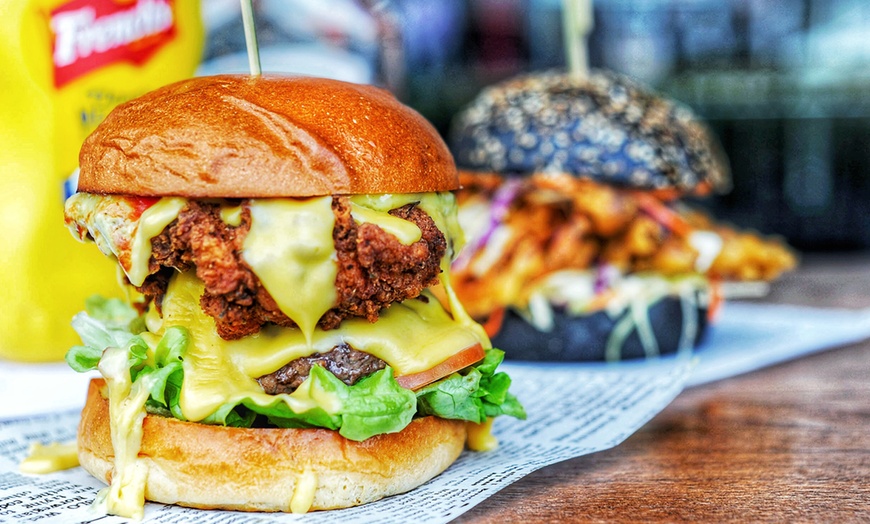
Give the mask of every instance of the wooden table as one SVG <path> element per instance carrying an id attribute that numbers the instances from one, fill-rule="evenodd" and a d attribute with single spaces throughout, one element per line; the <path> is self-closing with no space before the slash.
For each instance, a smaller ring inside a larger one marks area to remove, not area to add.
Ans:
<path id="1" fill-rule="evenodd" d="M 457 522 L 497 522 L 666 521 L 716 522 L 726 520 L 746 522 L 870 522 L 870 340 L 688 390 L 643 428 L 616 448 L 547 467 L 516 482 L 461 517 Z M 767 301 L 821 306 L 870 307 L 870 255 L 832 256 L 805 257 L 801 269 L 777 283 Z"/>

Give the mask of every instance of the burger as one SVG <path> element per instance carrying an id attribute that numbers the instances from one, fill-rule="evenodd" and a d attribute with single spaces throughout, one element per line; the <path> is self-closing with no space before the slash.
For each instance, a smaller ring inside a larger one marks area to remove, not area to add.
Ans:
<path id="1" fill-rule="evenodd" d="M 687 108 L 613 71 L 595 71 L 581 79 L 554 70 L 514 77 L 486 89 L 454 118 L 450 142 L 460 170 L 459 216 L 469 240 L 452 267 L 455 290 L 471 315 L 485 323 L 495 343 L 511 358 L 527 360 L 614 360 L 649 357 L 691 350 L 699 344 L 727 289 L 760 289 L 796 264 L 795 254 L 781 240 L 719 224 L 687 201 L 730 189 L 730 173 L 727 160 L 710 129 Z"/>
<path id="2" fill-rule="evenodd" d="M 145 500 L 201 508 L 294 512 L 349 507 L 413 489 L 447 468 L 465 448 L 492 448 L 491 419 L 504 414 L 524 419 L 523 407 L 509 391 L 510 377 L 496 370 L 503 357 L 455 297 L 449 277 L 450 262 L 464 239 L 456 218 L 457 171 L 446 145 L 426 120 L 379 88 L 316 78 L 226 75 L 183 80 L 116 107 L 82 145 L 77 192 L 65 202 L 65 221 L 72 233 L 117 260 L 129 301 L 93 298 L 72 322 L 84 342 L 67 353 L 67 361 L 77 371 L 98 370 L 103 377 L 91 381 L 78 432 L 79 460 L 86 471 L 109 484 L 99 497 L 110 514 L 141 517 Z"/>

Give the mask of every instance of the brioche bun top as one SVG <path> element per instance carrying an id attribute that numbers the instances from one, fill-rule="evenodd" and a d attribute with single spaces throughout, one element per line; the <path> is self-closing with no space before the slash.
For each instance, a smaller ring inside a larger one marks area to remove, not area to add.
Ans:
<path id="1" fill-rule="evenodd" d="M 272 76 L 223 75 L 188 79 L 158 89 L 116 107 L 85 141 L 80 153 L 79 192 L 149 196 L 180 196 L 193 198 L 304 197 L 343 194 L 409 193 L 455 190 L 459 183 L 451 154 L 433 126 L 418 113 L 397 101 L 390 93 L 379 88 L 319 78 Z"/>
<path id="2" fill-rule="evenodd" d="M 727 159 L 713 133 L 689 108 L 665 97 L 628 77 L 607 71 L 594 70 L 580 80 L 560 71 L 553 70 L 521 75 L 486 88 L 454 118 L 450 141 L 460 169 L 519 175 L 538 173 L 568 174 L 618 186 L 648 190 L 671 189 L 683 193 L 724 192 L 730 189 L 730 171 Z"/>

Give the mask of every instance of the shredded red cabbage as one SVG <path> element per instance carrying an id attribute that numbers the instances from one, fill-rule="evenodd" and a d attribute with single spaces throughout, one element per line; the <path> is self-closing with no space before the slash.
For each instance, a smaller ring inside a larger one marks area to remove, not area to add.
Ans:
<path id="1" fill-rule="evenodd" d="M 594 286 L 594 293 L 597 295 L 604 292 L 610 288 L 619 275 L 618 269 L 613 265 L 605 263 L 597 264 Z"/>
<path id="2" fill-rule="evenodd" d="M 454 262 L 454 267 L 462 269 L 467 266 L 473 256 L 487 245 L 494 232 L 507 216 L 511 205 L 518 195 L 519 191 L 522 186 L 522 179 L 515 178 L 506 180 L 496 191 L 493 196 L 490 207 L 489 221 L 483 235 L 465 247 Z"/>

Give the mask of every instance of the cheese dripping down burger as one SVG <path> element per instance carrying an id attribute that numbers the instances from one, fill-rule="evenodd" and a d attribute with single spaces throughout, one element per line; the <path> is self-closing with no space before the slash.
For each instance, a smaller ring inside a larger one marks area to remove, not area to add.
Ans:
<path id="1" fill-rule="evenodd" d="M 87 471 L 110 485 L 99 495 L 109 513 L 141 517 L 145 500 L 203 508 L 297 512 L 353 506 L 412 489 L 449 467 L 465 446 L 482 450 L 495 445 L 489 430 L 492 418 L 503 414 L 525 418 L 522 406 L 508 391 L 510 377 L 495 370 L 503 357 L 455 298 L 448 279 L 450 261 L 463 240 L 456 217 L 457 172 L 448 149 L 429 122 L 378 88 L 314 78 L 215 76 L 182 81 L 118 106 L 83 144 L 77 192 L 66 202 L 65 222 L 77 238 L 94 241 L 104 254 L 116 258 L 137 298 L 131 305 L 95 298 L 73 322 L 84 343 L 70 350 L 66 360 L 78 371 L 98 369 L 104 378 L 92 381 L 78 432 L 79 460 Z M 436 287 L 446 300 L 437 301 L 430 288 Z"/>
<path id="2" fill-rule="evenodd" d="M 554 71 L 519 76 L 486 89 L 455 118 L 450 141 L 460 169 L 459 215 L 469 240 L 453 266 L 454 288 L 471 315 L 485 321 L 494 344 L 506 351 L 507 358 L 530 360 L 612 360 L 649 357 L 691 349 L 699 343 L 725 289 L 733 289 L 736 281 L 763 285 L 795 265 L 795 255 L 782 242 L 718 225 L 680 199 L 729 190 L 730 174 L 726 160 L 711 132 L 690 110 L 621 75 L 596 70 L 582 80 Z"/>

